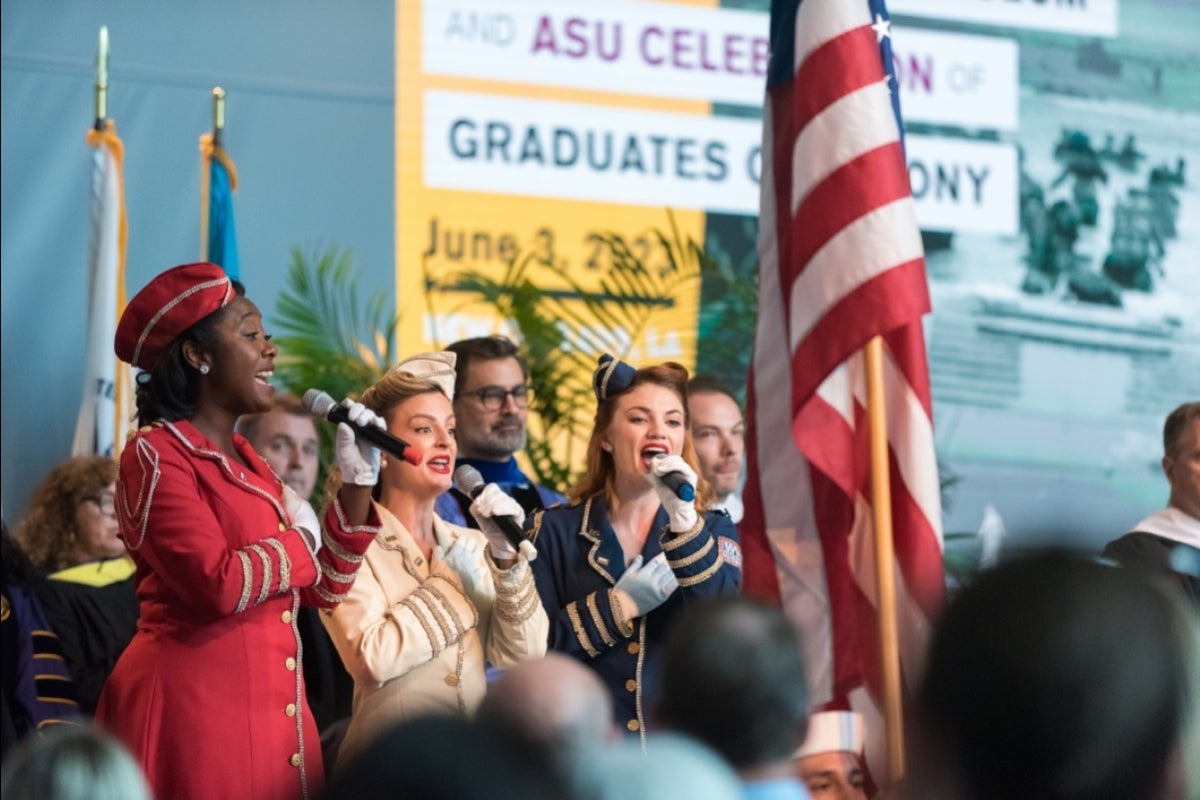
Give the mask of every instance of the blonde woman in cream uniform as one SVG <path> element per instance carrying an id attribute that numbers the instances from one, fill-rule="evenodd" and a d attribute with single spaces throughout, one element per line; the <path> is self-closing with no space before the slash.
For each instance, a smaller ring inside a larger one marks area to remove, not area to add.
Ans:
<path id="1" fill-rule="evenodd" d="M 352 719 L 338 756 L 343 767 L 377 734 L 400 721 L 430 714 L 471 716 L 486 691 L 485 664 L 504 669 L 546 652 L 548 621 L 535 588 L 531 567 L 489 519 L 497 514 L 523 519 L 522 507 L 492 484 L 487 486 L 470 508 L 482 531 L 446 524 L 434 514 L 435 499 L 450 488 L 456 453 L 452 404 L 455 355 L 449 351 L 417 355 L 403 361 L 363 393 L 362 403 L 384 419 L 388 431 L 424 455 L 418 466 L 385 454 L 369 508 L 339 509 L 335 525 L 347 531 L 376 524 L 381 529 L 343 602 L 321 617 L 356 685 Z M 329 488 L 332 493 L 342 482 L 357 483 L 359 475 L 332 475 Z"/>

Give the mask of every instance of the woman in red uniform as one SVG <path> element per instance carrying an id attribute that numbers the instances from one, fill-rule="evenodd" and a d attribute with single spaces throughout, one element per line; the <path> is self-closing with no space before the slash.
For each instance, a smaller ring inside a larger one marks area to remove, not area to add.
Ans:
<path id="1" fill-rule="evenodd" d="M 324 535 L 312 507 L 286 486 L 233 427 L 239 415 L 271 410 L 275 391 L 270 382 L 277 350 L 264 332 L 260 312 L 215 264 L 199 263 L 172 268 L 156 277 L 127 305 L 114 338 L 117 356 L 142 370 L 136 391 L 140 430 L 121 453 L 116 504 L 122 535 L 136 566 L 137 591 L 141 605 L 138 631 L 103 689 L 96 720 L 123 740 L 139 760 L 157 797 L 184 800 L 195 798 L 298 798 L 319 796 L 324 780 L 318 732 L 306 705 L 296 613 L 300 605 L 333 606 L 344 596 L 378 527 L 372 517 L 357 528 Z M 378 450 L 355 444 L 349 426 L 339 431 L 337 457 L 342 470 L 352 473 L 378 471 Z M 369 488 L 348 483 L 329 513 L 370 506 Z M 355 403 L 349 413 L 359 423 L 377 418 Z"/>

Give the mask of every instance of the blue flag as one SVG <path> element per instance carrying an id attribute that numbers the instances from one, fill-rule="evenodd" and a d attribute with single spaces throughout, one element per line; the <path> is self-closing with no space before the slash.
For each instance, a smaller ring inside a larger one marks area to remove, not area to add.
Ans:
<path id="1" fill-rule="evenodd" d="M 231 279 L 239 280 L 239 262 L 233 208 L 233 191 L 236 185 L 236 176 L 232 180 L 226 165 L 228 158 L 220 147 L 214 147 L 209 160 L 209 175 L 208 230 L 206 256 L 208 261 L 220 265 Z"/>

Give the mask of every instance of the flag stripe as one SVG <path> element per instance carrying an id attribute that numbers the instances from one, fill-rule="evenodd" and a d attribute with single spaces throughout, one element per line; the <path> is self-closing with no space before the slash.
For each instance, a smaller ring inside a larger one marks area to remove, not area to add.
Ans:
<path id="1" fill-rule="evenodd" d="M 875 36 L 869 28 L 858 28 L 822 45 L 802 67 L 796 77 L 796 85 L 804 90 L 796 94 L 796 122 L 800 131 L 815 125 L 815 131 L 839 137 L 856 137 L 868 128 L 877 127 L 891 132 L 893 140 L 897 135 L 895 117 L 888 103 L 879 103 L 880 97 L 889 97 L 887 79 L 878 59 L 871 60 L 871 54 L 876 53 Z M 852 125 L 844 125 L 847 115 L 851 115 Z M 821 144 L 820 140 L 815 140 L 814 145 Z"/>
<path id="2" fill-rule="evenodd" d="M 846 170 L 845 174 L 839 175 L 831 182 L 836 186 L 861 180 L 864 175 L 877 177 L 867 170 L 876 170 L 894 185 L 898 175 L 903 181 L 904 189 L 908 189 L 907 172 L 891 152 L 877 153 L 873 160 L 856 165 L 855 160 L 889 145 L 899 146 L 899 140 L 889 113 L 882 113 L 880 99 L 886 99 L 888 92 L 886 84 L 878 82 L 846 96 L 828 108 L 799 133 L 792 154 L 792 211 L 797 214 L 811 192 L 836 170 Z M 830 160 L 813 160 L 810 155 L 814 148 L 831 153 Z M 861 121 L 872 108 L 877 118 L 866 124 Z M 871 197 L 862 197 L 862 202 L 871 203 Z M 881 164 L 887 165 L 887 172 L 879 170 Z M 870 182 L 863 184 L 863 188 L 870 188 Z"/>
<path id="3" fill-rule="evenodd" d="M 871 18 L 865 3 L 851 2 L 826 2 L 794 2 L 772 3 L 772 16 L 781 7 L 795 7 L 794 41 L 793 70 L 794 75 L 802 72 L 805 62 L 809 61 L 815 51 L 826 43 L 870 24 Z M 775 42 L 771 42 L 773 52 Z"/>
<path id="4" fill-rule="evenodd" d="M 911 220 L 911 200 L 901 199 L 863 214 L 842 227 L 818 250 L 792 282 L 789 291 L 791 324 L 789 334 L 789 346 L 794 349 L 811 333 L 813 328 L 830 307 L 842 301 L 853 291 L 895 267 L 921 259 L 922 255 L 921 239 L 915 227 L 910 229 L 903 224 Z M 870 320 L 860 318 L 853 321 L 861 330 L 871 330 Z"/>
<path id="5" fill-rule="evenodd" d="M 826 372 L 846 360 L 847 345 L 851 351 L 862 348 L 872 336 L 885 331 L 907 318 L 904 314 L 928 307 L 928 295 L 912 285 L 914 277 L 924 277 L 924 260 L 914 259 L 884 273 L 857 287 L 825 312 L 821 319 L 812 326 L 807 337 L 796 344 L 792 357 L 792 387 L 794 408 L 799 406 L 798 398 L 810 396 L 820 384 Z"/>

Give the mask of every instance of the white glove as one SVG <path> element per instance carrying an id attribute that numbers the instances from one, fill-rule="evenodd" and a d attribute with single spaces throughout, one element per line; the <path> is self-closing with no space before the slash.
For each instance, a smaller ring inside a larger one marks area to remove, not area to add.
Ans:
<path id="1" fill-rule="evenodd" d="M 478 607 L 485 607 L 492 602 L 486 591 L 490 572 L 483 554 L 484 545 L 474 535 L 460 535 L 447 549 L 439 545 L 434 548 L 435 557 L 439 558 L 459 575 L 465 592 Z"/>
<path id="2" fill-rule="evenodd" d="M 694 502 L 680 499 L 673 490 L 660 480 L 655 481 L 655 490 L 661 502 L 669 514 L 669 527 L 672 532 L 679 533 L 689 532 L 694 528 L 698 518 Z M 694 488 L 697 482 L 697 475 L 680 455 L 666 455 L 654 458 L 651 462 L 651 470 L 656 478 L 670 472 L 681 472 L 687 479 Z"/>
<path id="3" fill-rule="evenodd" d="M 335 458 L 343 479 L 344 483 L 360 486 L 374 486 L 378 479 L 380 464 L 380 450 L 368 442 L 355 436 L 354 428 L 346 423 L 339 423 L 335 443 Z M 340 403 L 347 411 L 347 416 L 358 426 L 373 424 L 381 430 L 385 429 L 384 420 L 360 403 L 345 399 Z"/>
<path id="4" fill-rule="evenodd" d="M 286 484 L 283 484 L 283 503 L 289 518 L 290 526 L 298 531 L 302 535 L 309 550 L 315 556 L 322 546 L 320 522 L 311 504 Z"/>
<path id="5" fill-rule="evenodd" d="M 518 551 L 493 520 L 493 516 L 512 516 L 519 526 L 523 524 L 525 516 L 524 511 L 518 502 L 500 489 L 498 485 L 492 483 L 485 486 L 472 502 L 469 511 L 488 540 L 493 558 L 499 560 L 515 558 Z"/>
<path id="6" fill-rule="evenodd" d="M 662 604 L 679 585 L 673 572 L 667 564 L 665 552 L 660 554 L 643 565 L 641 555 L 636 556 L 615 585 L 613 589 L 625 592 L 632 601 L 637 610 L 636 616 L 643 616 Z"/>

